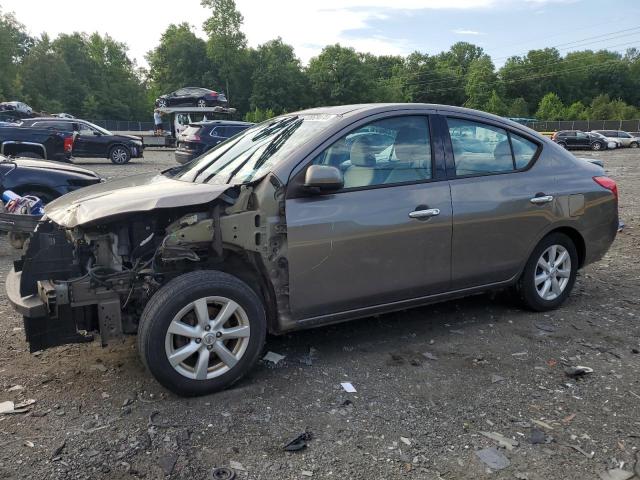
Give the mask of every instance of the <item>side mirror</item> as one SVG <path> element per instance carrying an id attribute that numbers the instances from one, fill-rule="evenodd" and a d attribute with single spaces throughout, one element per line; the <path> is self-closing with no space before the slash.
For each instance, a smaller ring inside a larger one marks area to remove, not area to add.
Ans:
<path id="1" fill-rule="evenodd" d="M 319 193 L 335 191 L 342 189 L 344 185 L 344 182 L 342 172 L 337 168 L 332 166 L 318 165 L 312 165 L 307 168 L 304 186 L 307 189 L 316 191 Z"/>

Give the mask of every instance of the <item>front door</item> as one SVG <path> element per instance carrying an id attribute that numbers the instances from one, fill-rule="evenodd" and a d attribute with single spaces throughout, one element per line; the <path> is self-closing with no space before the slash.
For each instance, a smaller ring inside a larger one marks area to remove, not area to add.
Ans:
<path id="1" fill-rule="evenodd" d="M 331 165 L 344 171 L 344 189 L 336 193 L 289 198 L 286 203 L 289 261 L 289 286 L 291 311 L 296 319 L 309 318 L 446 292 L 450 285 L 451 203 L 449 186 L 445 179 L 435 179 L 435 161 L 442 161 L 442 149 L 434 148 L 430 133 L 428 116 L 411 115 L 386 118 L 357 127 L 344 135 L 314 158 L 309 164 Z"/>
<path id="2" fill-rule="evenodd" d="M 451 188 L 453 215 L 452 261 L 452 288 L 456 290 L 506 281 L 518 274 L 533 245 L 554 218 L 553 212 L 555 191 L 554 173 L 551 167 L 534 163 L 540 147 L 537 141 L 493 125 L 477 122 L 471 119 L 447 117 L 447 121 L 451 142 L 451 150 L 447 149 L 447 154 L 454 157 L 447 164 Z"/>

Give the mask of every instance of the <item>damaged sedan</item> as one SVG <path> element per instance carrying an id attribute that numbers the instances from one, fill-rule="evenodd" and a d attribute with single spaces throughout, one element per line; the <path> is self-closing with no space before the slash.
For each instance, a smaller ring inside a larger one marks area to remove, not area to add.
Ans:
<path id="1" fill-rule="evenodd" d="M 129 334 L 137 334 L 140 357 L 160 384 L 181 395 L 203 395 L 236 383 L 257 362 L 268 333 L 278 334 L 494 290 L 514 289 L 526 307 L 541 312 L 559 307 L 571 293 L 578 269 L 603 257 L 617 232 L 617 186 L 600 167 L 578 160 L 571 153 L 522 125 L 488 114 L 463 108 L 420 104 L 377 104 L 319 108 L 281 116 L 245 130 L 193 162 L 158 173 L 139 175 L 84 188 L 52 202 L 6 281 L 7 294 L 15 309 L 24 316 L 26 337 L 32 351 L 70 343 L 88 342 L 98 333 L 104 346 Z"/>

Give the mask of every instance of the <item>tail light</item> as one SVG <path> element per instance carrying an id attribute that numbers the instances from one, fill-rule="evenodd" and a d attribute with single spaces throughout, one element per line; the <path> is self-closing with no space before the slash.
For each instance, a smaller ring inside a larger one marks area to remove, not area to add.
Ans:
<path id="1" fill-rule="evenodd" d="M 187 141 L 190 141 L 197 142 L 201 140 L 201 138 L 200 136 L 196 134 L 193 134 L 188 136 L 184 139 Z"/>
<path id="2" fill-rule="evenodd" d="M 616 182 L 612 179 L 608 177 L 604 176 L 597 176 L 592 179 L 598 184 L 604 188 L 611 191 L 616 199 L 618 201 L 618 190 Z"/>
<path id="3" fill-rule="evenodd" d="M 64 139 L 64 151 L 68 153 L 71 153 L 73 149 L 73 146 L 74 140 L 73 136 L 69 136 L 65 138 Z"/>
<path id="4" fill-rule="evenodd" d="M 218 93 L 214 91 L 208 94 L 209 97 L 214 98 L 218 97 Z"/>

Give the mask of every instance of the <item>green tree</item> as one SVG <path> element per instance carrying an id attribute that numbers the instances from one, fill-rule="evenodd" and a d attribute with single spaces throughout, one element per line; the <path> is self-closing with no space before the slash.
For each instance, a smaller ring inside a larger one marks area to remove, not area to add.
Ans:
<path id="1" fill-rule="evenodd" d="M 478 109 L 485 107 L 495 91 L 497 78 L 494 70 L 494 66 L 490 58 L 485 55 L 472 61 L 468 69 L 465 88 L 466 99 L 465 106 Z"/>
<path id="2" fill-rule="evenodd" d="M 586 119 L 586 108 L 584 104 L 580 101 L 576 101 L 567 107 L 565 114 L 565 118 L 568 120 L 581 120 Z"/>
<path id="3" fill-rule="evenodd" d="M 498 115 L 503 116 L 507 114 L 508 108 L 506 104 L 495 90 L 493 90 L 488 100 L 484 106 L 484 111 Z"/>
<path id="4" fill-rule="evenodd" d="M 562 101 L 558 95 L 554 93 L 547 93 L 540 101 L 535 117 L 541 120 L 563 120 L 566 115 L 565 107 Z"/>
<path id="5" fill-rule="evenodd" d="M 353 48 L 346 48 L 337 44 L 323 48 L 320 55 L 311 59 L 307 71 L 308 77 L 315 96 L 316 103 L 330 105 L 367 102 L 372 101 L 373 94 L 372 90 L 374 85 L 371 68 L 367 66 Z"/>
<path id="6" fill-rule="evenodd" d="M 211 10 L 211 15 L 203 24 L 203 28 L 208 36 L 208 54 L 225 86 L 225 91 L 230 100 L 235 93 L 234 87 L 239 85 L 239 77 L 245 73 L 242 67 L 248 64 L 246 57 L 246 38 L 241 29 L 244 19 L 242 15 L 237 9 L 234 0 L 201 0 L 201 5 Z"/>
<path id="7" fill-rule="evenodd" d="M 258 108 L 254 108 L 256 109 L 250 111 L 245 114 L 244 120 L 248 122 L 259 123 L 269 119 L 276 115 L 273 110 L 269 109 L 262 110 Z"/>
<path id="8" fill-rule="evenodd" d="M 10 13 L 3 13 L 0 8 L 0 100 L 13 100 L 15 96 L 20 94 L 19 82 L 17 80 L 17 74 L 20 64 L 33 44 L 33 39 L 27 35 L 24 25 L 18 22 L 14 15 Z"/>
<path id="9" fill-rule="evenodd" d="M 207 58 L 207 47 L 206 42 L 195 35 L 188 23 L 182 23 L 178 25 L 173 24 L 169 25 L 162 35 L 158 46 L 147 54 L 146 58 L 149 64 L 149 78 L 153 97 L 187 86 L 207 86 L 214 87 L 208 83 L 217 75 L 210 71 L 211 67 Z"/>
<path id="10" fill-rule="evenodd" d="M 516 118 L 525 118 L 529 117 L 529 112 L 527 103 L 522 97 L 518 97 L 512 101 L 509 107 L 508 116 Z"/>
<path id="11" fill-rule="evenodd" d="M 255 61 L 252 82 L 253 86 L 250 99 L 250 104 L 253 109 L 265 109 L 269 108 L 280 113 L 299 109 L 307 103 L 306 96 L 307 89 L 306 78 L 302 71 L 299 59 L 296 57 L 292 46 L 283 43 L 281 38 L 268 42 L 258 47 L 255 53 Z"/>

